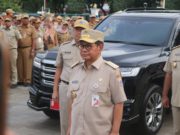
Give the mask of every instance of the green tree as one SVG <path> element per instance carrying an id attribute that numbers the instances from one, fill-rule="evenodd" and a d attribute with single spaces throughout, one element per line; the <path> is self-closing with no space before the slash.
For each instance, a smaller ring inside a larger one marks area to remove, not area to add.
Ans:
<path id="1" fill-rule="evenodd" d="M 10 8 L 14 10 L 15 11 L 21 11 L 21 1 L 19 0 L 0 0 L 0 12 L 4 12 L 7 8 Z"/>

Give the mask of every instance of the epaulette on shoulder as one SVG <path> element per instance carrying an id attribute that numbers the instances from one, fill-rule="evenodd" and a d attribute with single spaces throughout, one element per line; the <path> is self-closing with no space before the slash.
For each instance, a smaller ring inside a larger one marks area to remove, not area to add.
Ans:
<path id="1" fill-rule="evenodd" d="M 70 68 L 73 68 L 82 63 L 83 62 L 78 61 L 76 62 L 70 66 L 72 67 Z"/>
<path id="2" fill-rule="evenodd" d="M 180 45 L 178 45 L 174 47 L 171 49 L 173 50 L 180 47 Z"/>
<path id="3" fill-rule="evenodd" d="M 105 61 L 105 63 L 114 69 L 117 69 L 119 66 L 110 61 Z"/>
<path id="4" fill-rule="evenodd" d="M 72 42 L 73 41 L 68 41 L 61 44 L 62 45 L 66 45 Z"/>

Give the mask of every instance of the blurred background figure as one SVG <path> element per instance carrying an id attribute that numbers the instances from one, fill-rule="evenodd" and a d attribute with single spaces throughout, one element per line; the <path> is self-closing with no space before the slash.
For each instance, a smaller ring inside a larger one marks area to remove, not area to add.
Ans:
<path id="1" fill-rule="evenodd" d="M 44 43 L 43 38 L 44 32 L 42 28 L 40 27 L 41 21 L 40 19 L 36 19 L 36 21 L 34 23 L 35 30 L 37 37 L 35 40 L 36 48 L 35 46 L 35 50 L 36 54 L 37 52 L 41 52 L 44 51 Z"/>
<path id="2" fill-rule="evenodd" d="M 93 29 L 96 25 L 97 24 L 96 20 L 96 16 L 94 15 L 90 15 L 89 22 L 90 28 Z"/>
<path id="3" fill-rule="evenodd" d="M 21 24 L 18 28 L 22 36 L 22 38 L 19 43 L 18 46 L 18 59 L 17 63 L 18 67 L 18 80 L 19 80 L 18 84 L 21 85 L 27 86 L 30 85 L 31 81 L 32 69 L 32 64 L 35 53 L 35 38 L 37 37 L 36 35 L 35 28 L 31 25 L 29 23 L 29 15 L 27 14 L 23 14 L 21 17 Z"/>
<path id="4" fill-rule="evenodd" d="M 9 80 L 9 71 L 8 73 L 9 65 L 9 59 L 8 48 L 5 48 L 8 46 L 8 42 L 6 41 L 4 36 L 3 31 L 0 31 L 0 109 L 1 107 L 0 116 L 0 135 L 15 135 L 7 128 L 6 123 L 6 116 L 7 112 L 6 114 L 7 106 L 7 96 Z"/>
<path id="5" fill-rule="evenodd" d="M 51 17 L 47 17 L 44 22 L 45 31 L 44 36 L 44 37 L 45 50 L 48 50 L 54 47 L 58 44 L 57 36 L 57 32 L 55 30 L 53 26 L 52 19 Z"/>
<path id="6" fill-rule="evenodd" d="M 17 67 L 17 59 L 18 55 L 17 50 L 18 46 L 18 42 L 22 37 L 18 29 L 13 26 L 12 25 L 12 19 L 10 18 L 5 18 L 4 23 L 3 31 L 4 31 L 7 37 L 7 39 L 9 44 L 8 44 L 10 55 L 10 79 L 11 83 L 10 81 L 11 88 L 15 88 L 17 85 L 18 80 Z"/>
<path id="7" fill-rule="evenodd" d="M 58 44 L 61 45 L 63 43 L 68 41 L 72 39 L 70 34 L 69 31 L 69 25 L 67 21 L 64 21 L 62 24 L 61 28 L 57 31 L 58 40 Z"/>
<path id="8" fill-rule="evenodd" d="M 15 12 L 11 9 L 6 9 L 6 16 L 5 14 L 4 18 L 11 18 L 12 19 L 14 15 Z"/>

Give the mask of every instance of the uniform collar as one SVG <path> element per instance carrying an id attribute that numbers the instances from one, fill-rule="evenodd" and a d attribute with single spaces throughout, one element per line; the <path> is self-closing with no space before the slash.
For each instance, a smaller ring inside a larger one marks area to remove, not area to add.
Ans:
<path id="1" fill-rule="evenodd" d="M 4 29 L 7 30 L 11 30 L 12 26 L 11 26 L 8 28 L 7 29 L 4 25 Z"/>
<path id="2" fill-rule="evenodd" d="M 91 67 L 95 67 L 93 68 L 99 69 L 102 64 L 104 60 L 103 60 L 102 56 L 98 56 L 100 57 L 94 62 L 89 66 Z M 87 69 L 86 65 L 85 67 L 85 62 L 83 65 L 84 69 Z"/>

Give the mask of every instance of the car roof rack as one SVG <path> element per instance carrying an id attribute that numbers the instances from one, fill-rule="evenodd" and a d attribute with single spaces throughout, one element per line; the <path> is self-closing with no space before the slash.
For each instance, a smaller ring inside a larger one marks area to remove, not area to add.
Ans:
<path id="1" fill-rule="evenodd" d="M 156 11 L 163 10 L 167 10 L 164 8 L 160 8 L 146 7 L 140 7 L 138 8 L 128 8 L 124 10 L 125 12 L 132 11 L 145 11 L 158 10 Z"/>
<path id="2" fill-rule="evenodd" d="M 180 10 L 168 10 L 164 8 L 145 8 L 141 7 L 143 8 L 129 8 L 124 10 L 124 12 L 131 12 L 134 13 L 132 12 L 139 13 L 180 13 Z"/>

